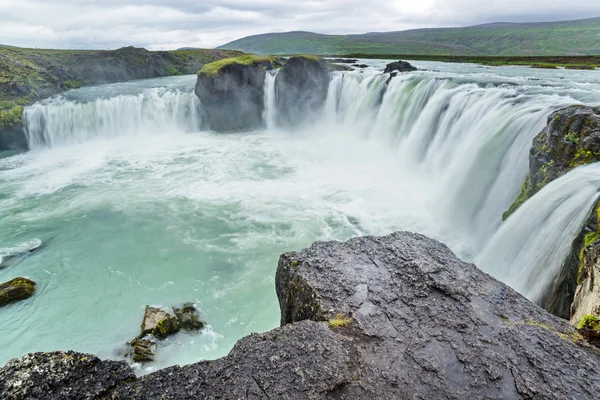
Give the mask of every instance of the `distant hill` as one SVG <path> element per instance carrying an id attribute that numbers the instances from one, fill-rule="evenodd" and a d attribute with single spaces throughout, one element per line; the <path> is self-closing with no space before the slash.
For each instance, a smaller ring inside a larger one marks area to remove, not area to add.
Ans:
<path id="1" fill-rule="evenodd" d="M 562 55 L 600 55 L 600 17 L 586 20 L 534 23 L 509 23 L 503 22 L 459 28 L 424 29 L 353 35 L 326 35 L 309 32 L 298 32 L 273 33 L 251 36 L 231 42 L 219 47 L 221 49 L 237 50 L 260 54 L 292 54 L 303 53 L 339 55 L 356 53 L 363 54 L 416 54 L 439 55 L 478 55 L 501 56 L 534 55 L 539 56 Z"/>

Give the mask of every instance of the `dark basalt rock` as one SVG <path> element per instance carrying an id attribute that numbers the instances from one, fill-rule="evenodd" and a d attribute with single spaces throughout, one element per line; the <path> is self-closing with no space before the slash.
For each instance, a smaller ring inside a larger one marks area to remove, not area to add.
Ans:
<path id="1" fill-rule="evenodd" d="M 198 311 L 192 303 L 185 303 L 181 308 L 177 308 L 173 307 L 174 313 L 179 322 L 181 328 L 188 331 L 198 331 L 204 327 L 204 323 L 200 319 Z"/>
<path id="2" fill-rule="evenodd" d="M 10 400 L 25 399 L 29 400 L 42 399 L 74 399 L 89 400 L 101 398 L 108 393 L 118 384 L 128 380 L 135 380 L 135 375 L 126 362 L 102 361 L 93 355 L 71 352 L 37 353 L 28 355 L 18 360 L 14 359 L 0 370 L 0 398 Z"/>
<path id="3" fill-rule="evenodd" d="M 331 64 L 322 58 L 313 56 L 295 56 L 288 59 L 277 75 L 275 82 L 275 100 L 279 125 L 289 127 L 296 127 L 313 120 L 322 110 L 326 100 L 330 81 Z"/>
<path id="4" fill-rule="evenodd" d="M 17 301 L 24 300 L 32 296 L 35 292 L 35 288 L 36 284 L 35 282 L 25 278 L 15 278 L 10 281 L 0 284 L 0 307 L 4 306 Z"/>
<path id="5" fill-rule="evenodd" d="M 600 161 L 600 107 L 592 107 L 577 105 L 559 110 L 551 114 L 548 118 L 547 126 L 535 137 L 530 151 L 529 164 L 529 173 L 521 189 L 519 196 L 511 206 L 503 215 L 504 220 L 511 215 L 526 201 L 532 197 L 546 185 L 556 179 L 564 175 L 578 166 Z M 554 314 L 568 320 L 577 310 L 571 310 L 571 305 L 573 301 L 577 286 L 583 280 L 585 276 L 578 276 L 580 270 L 584 270 L 581 257 L 583 247 L 589 247 L 596 241 L 592 240 L 585 246 L 585 235 L 598 233 L 596 238 L 600 238 L 600 227 L 597 222 L 597 210 L 600 206 L 596 205 L 584 227 L 573 243 L 572 250 L 565 260 L 559 274 L 552 283 L 551 287 L 541 303 L 544 308 Z"/>
<path id="6" fill-rule="evenodd" d="M 203 106 L 208 122 L 209 128 L 215 131 L 224 132 L 247 131 L 255 130 L 263 126 L 264 98 L 264 85 L 266 72 L 277 67 L 273 59 L 260 59 L 250 64 L 244 64 L 233 62 L 221 68 L 216 75 L 199 72 L 195 92 Z"/>
<path id="7" fill-rule="evenodd" d="M 404 61 L 396 61 L 398 62 L 393 62 L 387 65 L 384 71 L 384 73 L 392 73 L 393 71 L 406 72 L 416 71 L 418 69 L 414 67 L 409 63 Z"/>
<path id="8" fill-rule="evenodd" d="M 510 288 L 477 269 L 474 265 L 460 261 L 445 245 L 420 235 L 401 232 L 387 236 L 356 238 L 345 243 L 335 242 L 316 243 L 309 249 L 282 255 L 277 269 L 276 286 L 281 308 L 282 327 L 263 334 L 253 334 L 240 340 L 226 358 L 180 367 L 171 367 L 134 380 L 127 370 L 117 371 L 96 397 L 102 399 L 194 399 L 198 398 L 251 399 L 529 399 L 595 399 L 600 390 L 600 354 L 584 342 L 573 327 L 533 304 Z M 61 362 L 41 380 L 31 381 L 27 373 L 36 367 L 27 357 L 22 360 L 13 360 L 0 371 L 0 398 L 13 394 L 5 388 L 13 388 L 17 370 L 22 391 L 14 399 L 33 398 L 35 387 L 44 387 L 66 373 Z M 61 386 L 73 391 L 48 392 L 47 399 L 85 398 L 76 372 L 67 369 L 72 379 Z M 114 366 L 114 362 L 105 362 L 105 369 Z M 88 380 L 87 369 L 81 374 Z"/>

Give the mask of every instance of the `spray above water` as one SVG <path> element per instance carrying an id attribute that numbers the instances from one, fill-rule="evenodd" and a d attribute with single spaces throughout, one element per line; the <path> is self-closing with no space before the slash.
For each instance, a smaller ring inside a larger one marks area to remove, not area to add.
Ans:
<path id="1" fill-rule="evenodd" d="M 7 210 L 0 222 L 3 249 L 36 237 L 56 236 L 47 250 L 20 263 L 18 272 L 44 281 L 44 296 L 24 322 L 17 312 L 3 312 L 9 325 L 22 327 L 1 336 L 10 346 L 0 357 L 0 363 L 27 352 L 70 348 L 91 353 L 111 349 L 136 335 L 144 305 L 196 302 L 212 328 L 211 335 L 175 338 L 157 359 L 156 367 L 220 357 L 243 335 L 276 327 L 280 316 L 273 286 L 274 267 L 281 252 L 303 248 L 318 240 L 344 240 L 354 236 L 405 230 L 423 233 L 448 244 L 455 252 L 534 298 L 560 266 L 564 245 L 576 232 L 597 195 L 594 169 L 579 169 L 545 188 L 501 227 L 501 216 L 515 198 L 526 174 L 530 143 L 554 108 L 599 97 L 600 85 L 562 79 L 560 71 L 534 71 L 523 68 L 482 69 L 475 66 L 432 63 L 416 66 L 434 69 L 390 78 L 382 74 L 376 60 L 366 72 L 333 73 L 322 112 L 311 115 L 306 129 L 289 130 L 277 125 L 276 75 L 265 75 L 264 131 L 236 134 L 203 133 L 202 107 L 193 92 L 195 77 L 185 78 L 174 88 L 169 78 L 131 83 L 137 91 L 120 92 L 118 85 L 83 88 L 29 107 L 25 113 L 30 146 L 37 151 L 0 161 L 0 206 Z M 62 311 L 61 320 L 73 329 L 66 333 L 52 322 L 54 309 Z M 586 75 L 581 81 L 597 79 Z"/>

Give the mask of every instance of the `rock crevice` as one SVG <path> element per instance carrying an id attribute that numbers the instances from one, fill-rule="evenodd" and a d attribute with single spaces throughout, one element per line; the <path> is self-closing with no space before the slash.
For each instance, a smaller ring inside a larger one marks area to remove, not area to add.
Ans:
<path id="1" fill-rule="evenodd" d="M 86 398 L 137 399 L 232 398 L 267 399 L 354 399 L 375 398 L 398 399 L 412 398 L 444 399 L 486 398 L 593 399 L 600 390 L 600 357 L 598 350 L 586 343 L 569 323 L 550 314 L 472 265 L 461 261 L 445 245 L 421 235 L 400 232 L 384 237 L 367 237 L 352 239 L 347 242 L 320 242 L 303 251 L 287 253 L 280 258 L 276 276 L 276 287 L 281 306 L 282 327 L 263 334 L 253 334 L 240 340 L 226 358 L 180 367 L 172 367 L 135 379 L 124 363 L 99 361 L 99 366 L 117 371 L 109 383 L 96 375 L 90 390 L 78 382 L 79 374 L 89 381 L 92 377 L 62 361 L 39 382 L 33 385 L 26 374 L 49 356 L 37 354 L 13 361 L 0 370 L 0 398 L 34 398 L 34 387 L 44 386 L 48 399 Z M 53 353 L 52 357 L 64 360 L 66 353 Z"/>

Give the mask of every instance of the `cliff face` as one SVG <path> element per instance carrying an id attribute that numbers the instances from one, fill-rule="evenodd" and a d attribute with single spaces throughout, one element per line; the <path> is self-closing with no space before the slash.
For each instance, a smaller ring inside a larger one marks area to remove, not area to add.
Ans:
<path id="1" fill-rule="evenodd" d="M 66 90 L 88 85 L 118 82 L 127 80 L 196 73 L 206 63 L 242 54 L 234 51 L 210 50 L 196 50 L 151 52 L 140 48 L 129 47 L 111 51 L 44 50 L 13 48 L 0 48 L 0 150 L 27 148 L 23 132 L 21 118 L 23 107 Z"/>
<path id="2" fill-rule="evenodd" d="M 222 60 L 208 65 L 199 71 L 195 92 L 204 108 L 210 129 L 223 132 L 250 131 L 262 127 L 263 123 L 264 99 L 264 86 L 266 73 L 282 64 L 276 57 L 257 57 L 249 55 L 240 57 Z"/>
<path id="3" fill-rule="evenodd" d="M 443 244 L 416 234 L 397 233 L 384 237 L 355 238 L 345 243 L 333 242 L 315 243 L 310 249 L 281 255 L 276 276 L 276 287 L 281 307 L 281 327 L 264 334 L 254 334 L 240 340 L 226 358 L 180 367 L 173 367 L 136 379 L 124 362 L 101 361 L 92 356 L 75 353 L 36 354 L 12 361 L 0 370 L 0 397 L 13 399 L 40 398 L 42 392 L 45 399 L 182 399 L 186 398 L 357 399 L 373 398 L 398 399 L 412 398 L 445 399 L 485 398 L 594 399 L 600 390 L 600 354 L 582 340 L 570 324 L 551 315 L 470 264 L 462 262 Z"/>
<path id="4" fill-rule="evenodd" d="M 534 139 L 529 158 L 530 171 L 516 200 L 503 217 L 507 218 L 519 207 L 547 184 L 579 166 L 600 161 L 600 107 L 572 106 L 555 112 L 549 116 L 547 127 Z M 581 305 L 589 303 L 588 295 L 599 297 L 600 290 L 593 284 L 594 266 L 598 246 L 593 246 L 600 237 L 600 227 L 598 223 L 598 203 L 592 212 L 581 232 L 572 244 L 572 250 L 565 260 L 560 274 L 555 279 L 549 292 L 542 301 L 542 306 L 554 314 L 567 319 L 591 313 L 593 307 L 585 305 L 584 310 L 579 309 Z M 573 309 L 570 308 L 577 290 L 578 296 Z M 596 304 L 600 310 L 600 302 Z"/>

